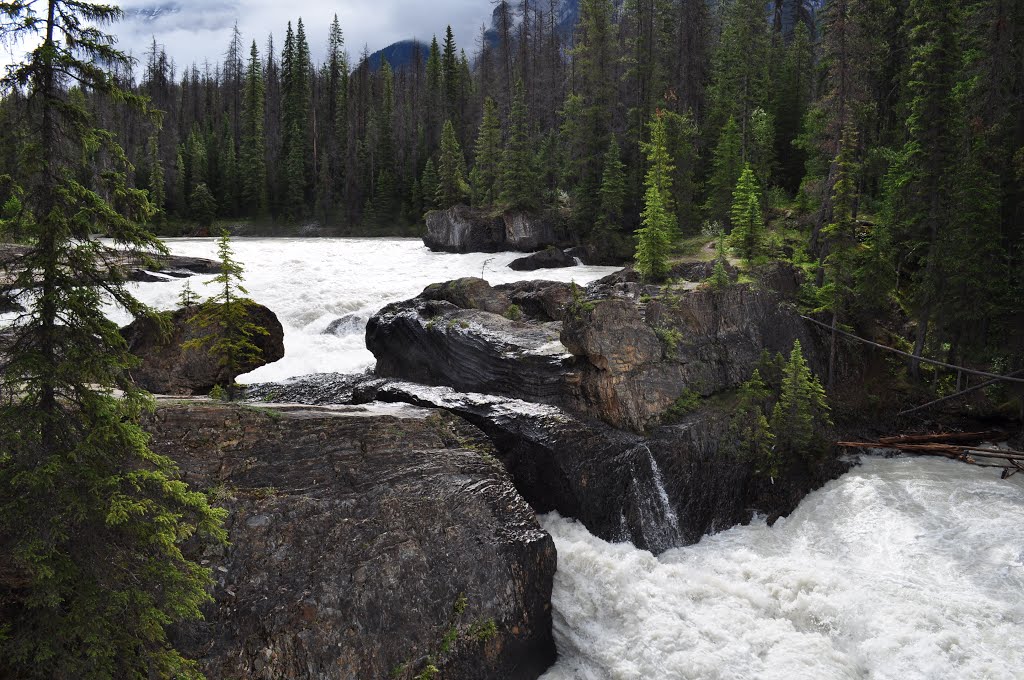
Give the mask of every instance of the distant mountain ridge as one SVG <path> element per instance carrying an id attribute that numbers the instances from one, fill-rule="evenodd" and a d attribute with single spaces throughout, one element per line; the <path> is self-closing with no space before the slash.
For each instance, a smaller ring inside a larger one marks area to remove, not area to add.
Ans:
<path id="1" fill-rule="evenodd" d="M 429 54 L 430 45 L 417 40 L 403 40 L 390 45 L 369 55 L 366 60 L 370 68 L 375 70 L 380 68 L 383 59 L 387 59 L 388 63 L 394 68 L 401 68 L 413 64 L 418 50 L 421 63 L 425 63 Z"/>

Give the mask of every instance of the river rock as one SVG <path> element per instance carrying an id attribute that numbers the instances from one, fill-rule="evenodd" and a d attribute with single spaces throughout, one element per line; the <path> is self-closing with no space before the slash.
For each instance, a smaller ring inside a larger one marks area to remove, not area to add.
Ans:
<path id="1" fill-rule="evenodd" d="M 327 335 L 346 336 L 364 332 L 367 320 L 366 318 L 357 314 L 347 314 L 334 320 L 328 324 L 323 333 Z"/>
<path id="2" fill-rule="evenodd" d="M 576 260 L 565 251 L 555 247 L 550 247 L 536 253 L 516 259 L 509 263 L 508 268 L 518 271 L 532 271 L 547 268 L 562 268 L 576 266 Z"/>
<path id="3" fill-rule="evenodd" d="M 496 252 L 508 250 L 528 252 L 559 243 L 558 234 L 549 220 L 535 214 L 518 211 L 512 211 L 495 216 L 487 212 L 462 205 L 458 205 L 448 209 L 431 211 L 424 216 L 428 232 L 423 239 L 426 246 L 432 250 L 448 252 Z"/>
<path id="4" fill-rule="evenodd" d="M 174 635 L 176 644 L 212 678 L 351 680 L 394 678 L 410 680 L 426 668 L 428 655 L 447 680 L 534 679 L 554 661 L 550 601 L 556 550 L 478 430 L 455 416 L 407 407 L 376 406 L 322 409 L 303 407 L 256 408 L 198 403 L 161 406 L 150 424 L 153 450 L 177 460 L 186 482 L 211 494 L 214 501 L 228 510 L 229 545 L 195 555 L 214 571 L 213 604 L 205 608 L 205 621 L 181 627 Z"/>
<path id="5" fill-rule="evenodd" d="M 183 345 L 189 341 L 206 336 L 211 331 L 191 322 L 199 311 L 199 307 L 191 307 L 164 314 L 165 327 L 155 319 L 142 317 L 120 330 L 130 350 L 142 363 L 130 372 L 136 384 L 148 391 L 159 394 L 185 395 L 206 394 L 216 385 L 225 383 L 228 378 L 226 370 L 206 347 L 184 349 Z M 249 320 L 268 331 L 268 335 L 254 335 L 252 341 L 262 352 L 257 361 L 243 362 L 241 374 L 278 360 L 284 356 L 283 327 L 275 314 L 264 306 L 253 303 L 248 306 Z"/>

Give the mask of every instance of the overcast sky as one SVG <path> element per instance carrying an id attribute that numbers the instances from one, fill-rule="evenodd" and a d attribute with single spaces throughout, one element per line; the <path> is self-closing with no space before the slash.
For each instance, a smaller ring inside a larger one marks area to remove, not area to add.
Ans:
<path id="1" fill-rule="evenodd" d="M 213 63 L 222 59 L 236 19 L 247 48 L 254 38 L 263 55 L 268 34 L 272 31 L 279 56 L 287 22 L 302 17 L 314 59 L 319 61 L 324 52 L 329 25 L 334 15 L 338 15 L 344 33 L 346 48 L 354 60 L 366 44 L 371 52 L 403 39 L 415 38 L 428 42 L 435 33 L 441 39 L 447 24 L 451 24 L 459 46 L 472 53 L 481 23 L 490 23 L 491 0 L 302 0 L 295 2 L 276 0 L 122 0 L 118 2 L 128 13 L 130 18 L 112 27 L 122 49 L 141 59 L 154 37 L 180 65 L 209 59 Z M 155 19 L 149 20 L 133 16 L 131 9 L 175 8 L 176 12 L 163 10 Z"/>

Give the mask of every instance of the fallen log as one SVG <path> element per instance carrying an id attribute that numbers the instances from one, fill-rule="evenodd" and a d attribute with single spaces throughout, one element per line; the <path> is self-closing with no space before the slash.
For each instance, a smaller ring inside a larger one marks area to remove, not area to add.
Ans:
<path id="1" fill-rule="evenodd" d="M 916 443 L 933 442 L 962 441 L 966 442 L 977 441 L 1004 441 L 1008 436 L 1005 432 L 997 431 L 987 431 L 985 432 L 966 432 L 908 435 L 899 435 L 879 438 L 879 442 L 886 444 Z"/>
<path id="2" fill-rule="evenodd" d="M 1024 451 L 952 444 L 939 441 L 930 441 L 943 435 L 907 435 L 881 438 L 876 442 L 837 442 L 838 446 L 846 448 L 870 448 L 887 449 L 921 455 L 937 455 L 960 461 L 981 467 L 992 467 L 1002 469 L 1001 478 L 1005 479 L 1024 469 Z M 947 435 L 947 439 L 953 438 L 962 441 L 968 437 L 986 433 L 953 433 L 952 437 Z"/>

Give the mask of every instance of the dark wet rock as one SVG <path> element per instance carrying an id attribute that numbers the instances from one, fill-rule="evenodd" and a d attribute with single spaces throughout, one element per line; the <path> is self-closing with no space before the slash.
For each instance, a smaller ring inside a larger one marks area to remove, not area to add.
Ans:
<path id="1" fill-rule="evenodd" d="M 506 295 L 511 304 L 516 305 L 522 313 L 524 319 L 534 320 L 543 322 L 554 321 L 561 321 L 567 307 L 572 299 L 573 284 L 540 280 L 530 280 L 497 285 L 494 290 Z"/>
<path id="2" fill-rule="evenodd" d="M 464 309 L 445 300 L 417 299 L 389 305 L 372 317 L 367 325 L 366 344 L 377 359 L 376 374 L 382 377 L 393 377 L 433 385 L 449 385 L 460 390 L 520 396 L 535 401 L 556 401 L 566 392 L 564 362 L 568 357 L 559 339 L 561 323 L 530 323 L 512 320 L 498 314 L 473 308 Z"/>
<path id="3" fill-rule="evenodd" d="M 155 319 L 142 317 L 121 330 L 131 352 L 141 360 L 141 364 L 131 371 L 133 379 L 142 388 L 157 394 L 189 395 L 206 394 L 216 385 L 226 383 L 228 378 L 225 368 L 219 365 L 218 357 L 211 354 L 206 347 L 184 349 L 183 345 L 189 341 L 206 336 L 211 331 L 191 322 L 199 310 L 198 306 L 163 314 L 163 324 Z M 253 303 L 248 306 L 250 321 L 268 330 L 268 335 L 256 335 L 251 340 L 262 351 L 259 360 L 242 364 L 242 373 L 248 372 L 266 364 L 279 360 L 284 356 L 283 329 L 275 314 L 264 306 Z"/>
<path id="4" fill-rule="evenodd" d="M 345 336 L 363 333 L 367 322 L 367 318 L 356 314 L 347 314 L 334 320 L 327 326 L 323 333 L 329 335 Z"/>
<path id="5" fill-rule="evenodd" d="M 141 269 L 136 269 L 128 273 L 128 280 L 136 282 L 165 282 L 169 280 L 169 276 L 157 274 Z"/>
<path id="6" fill-rule="evenodd" d="M 501 315 L 505 314 L 512 303 L 510 298 L 503 290 L 491 287 L 484 279 L 473 277 L 467 277 L 447 282 L 431 284 L 425 288 L 419 297 L 425 300 L 446 301 L 459 308 L 485 311 Z"/>
<path id="7" fill-rule="evenodd" d="M 426 246 L 432 250 L 450 252 L 496 252 L 510 250 L 529 252 L 551 245 L 557 245 L 562 241 L 552 223 L 542 216 L 525 212 L 511 211 L 497 216 L 461 204 L 448 209 L 431 211 L 425 215 L 427 233 L 423 239 Z"/>
<path id="8" fill-rule="evenodd" d="M 594 246 L 588 245 L 584 246 L 577 246 L 564 250 L 568 256 L 579 260 L 583 265 L 597 264 L 599 260 L 597 250 Z"/>
<path id="9" fill-rule="evenodd" d="M 228 512 L 229 545 L 196 556 L 213 570 L 215 603 L 205 609 L 205 620 L 176 630 L 174 642 L 212 678 L 309 678 L 316 679 L 413 678 L 432 656 L 444 679 L 535 678 L 554 661 L 550 597 L 556 559 L 552 540 L 541 528 L 479 431 L 455 416 L 407 407 L 376 406 L 323 409 L 294 406 L 269 409 L 196 402 L 161 406 L 149 426 L 154 451 L 175 458 L 191 486 L 208 491 Z M 448 651 L 442 651 L 444 638 L 454 625 L 456 636 Z M 453 611 L 462 594 L 466 609 L 460 616 Z M 493 621 L 493 636 L 479 633 Z"/>
<path id="10" fill-rule="evenodd" d="M 669 279 L 682 280 L 694 282 L 701 282 L 710 278 L 713 274 L 716 263 L 715 259 L 710 261 L 692 262 L 676 264 L 671 268 L 667 277 Z M 731 280 L 736 280 L 738 273 L 738 269 L 727 261 L 722 264 Z"/>
<path id="11" fill-rule="evenodd" d="M 508 268 L 518 271 L 532 271 L 547 268 L 562 268 L 576 266 L 576 260 L 565 251 L 555 247 L 550 247 L 536 253 L 516 259 L 509 263 Z"/>

